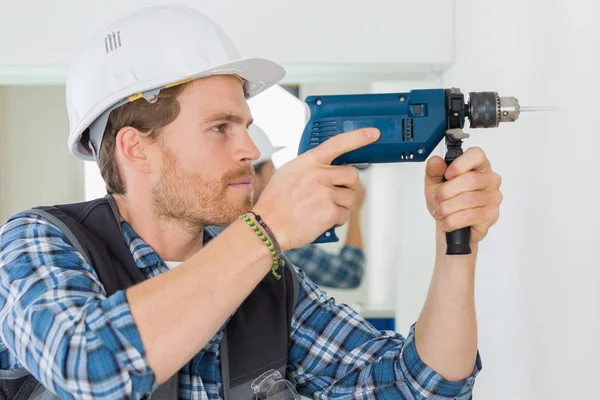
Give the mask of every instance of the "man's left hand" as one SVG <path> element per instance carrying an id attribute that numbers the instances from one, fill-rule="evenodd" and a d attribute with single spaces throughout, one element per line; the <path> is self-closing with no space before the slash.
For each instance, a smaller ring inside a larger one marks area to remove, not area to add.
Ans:
<path id="1" fill-rule="evenodd" d="M 477 243 L 485 237 L 490 227 L 495 224 L 499 216 L 499 207 L 502 200 L 502 195 L 500 191 L 501 177 L 492 170 L 490 162 L 482 149 L 475 147 L 467 150 L 448 167 L 442 158 L 435 156 L 429 160 L 426 167 L 425 182 L 425 193 L 428 209 L 437 222 L 438 231 L 449 232 L 465 227 L 471 226 L 471 244 Z M 447 178 L 447 182 L 442 182 L 443 175 Z"/>

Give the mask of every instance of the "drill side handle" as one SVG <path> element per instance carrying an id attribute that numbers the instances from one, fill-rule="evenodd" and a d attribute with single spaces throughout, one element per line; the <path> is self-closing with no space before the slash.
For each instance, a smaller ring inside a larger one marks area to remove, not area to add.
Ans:
<path id="1" fill-rule="evenodd" d="M 470 240 L 471 232 L 471 227 L 465 227 L 458 230 L 446 233 L 447 248 L 446 253 L 448 255 L 460 255 L 471 254 Z M 448 166 L 458 157 L 464 153 L 461 146 L 463 140 L 455 140 L 449 137 L 446 138 L 447 148 L 447 152 L 445 156 L 445 161 Z M 442 181 L 446 181 L 445 176 Z"/>

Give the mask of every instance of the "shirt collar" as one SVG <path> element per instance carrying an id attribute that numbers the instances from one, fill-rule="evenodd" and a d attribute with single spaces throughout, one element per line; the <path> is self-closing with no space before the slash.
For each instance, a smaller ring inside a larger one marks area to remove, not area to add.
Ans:
<path id="1" fill-rule="evenodd" d="M 142 269 L 158 265 L 164 266 L 166 269 L 166 265 L 162 259 L 154 249 L 140 237 L 126 221 L 121 220 L 121 227 L 125 241 L 129 248 L 137 266 Z M 205 246 L 215 235 L 209 229 L 205 229 L 203 241 Z"/>

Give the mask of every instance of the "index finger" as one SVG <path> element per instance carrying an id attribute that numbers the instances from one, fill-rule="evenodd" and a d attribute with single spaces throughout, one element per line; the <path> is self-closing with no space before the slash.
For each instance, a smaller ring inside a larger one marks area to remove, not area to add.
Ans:
<path id="1" fill-rule="evenodd" d="M 484 172 L 491 168 L 491 165 L 486 155 L 482 149 L 477 147 L 473 147 L 468 149 L 460 156 L 449 165 L 445 173 L 445 177 L 449 180 L 472 170 Z"/>
<path id="2" fill-rule="evenodd" d="M 311 151 L 318 161 L 328 165 L 339 156 L 370 144 L 379 139 L 380 135 L 380 131 L 375 128 L 365 128 L 338 134 L 322 143 Z"/>

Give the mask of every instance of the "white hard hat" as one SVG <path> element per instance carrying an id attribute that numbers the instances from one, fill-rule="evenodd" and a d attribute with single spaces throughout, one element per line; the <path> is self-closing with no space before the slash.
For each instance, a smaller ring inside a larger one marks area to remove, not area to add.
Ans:
<path id="1" fill-rule="evenodd" d="M 110 112 L 119 106 L 143 97 L 150 101 L 161 89 L 194 79 L 215 75 L 237 75 L 243 79 L 245 95 L 248 99 L 280 81 L 285 75 L 285 70 L 274 62 L 257 58 L 242 59 L 230 38 L 206 16 L 195 9 L 182 6 L 158 6 L 143 9 L 128 15 L 111 24 L 93 36 L 71 65 L 67 78 L 66 97 L 70 126 L 68 145 L 70 151 L 80 159 L 95 161 Z M 80 142 L 83 132 L 89 128 L 92 150 Z"/>
<path id="2" fill-rule="evenodd" d="M 253 124 L 249 127 L 248 132 L 251 138 L 259 150 L 261 154 L 259 158 L 251 164 L 255 166 L 267 161 L 271 159 L 274 153 L 284 148 L 283 146 L 273 146 L 273 145 L 264 131 L 260 127 L 255 124 Z"/>

